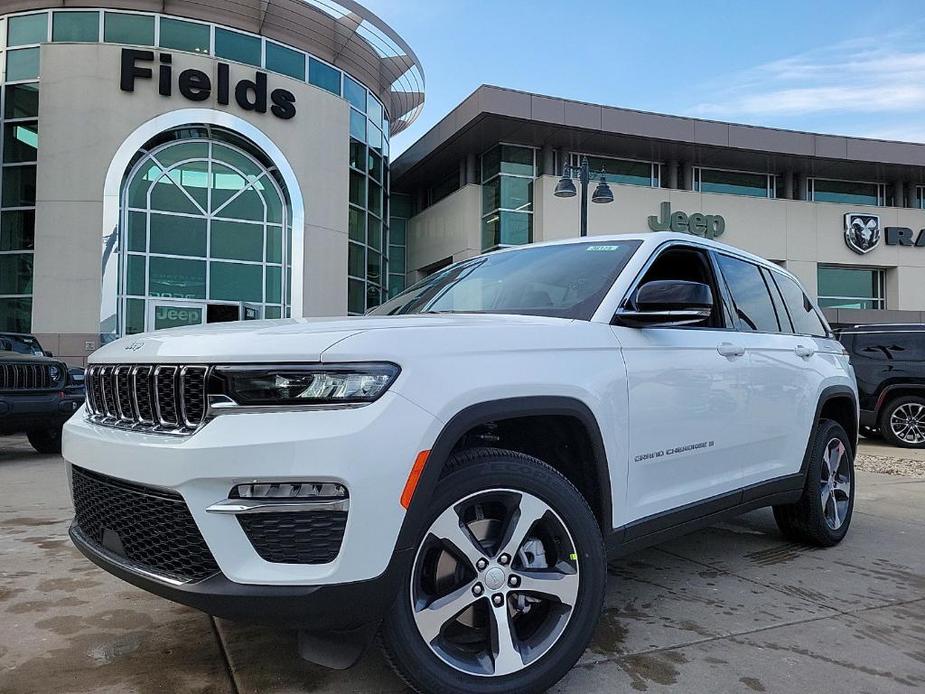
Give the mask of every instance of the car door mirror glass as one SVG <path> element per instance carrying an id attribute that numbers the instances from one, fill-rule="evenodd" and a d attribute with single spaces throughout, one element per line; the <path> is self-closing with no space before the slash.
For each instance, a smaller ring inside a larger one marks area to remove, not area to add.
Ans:
<path id="1" fill-rule="evenodd" d="M 705 283 L 681 280 L 655 280 L 645 283 L 636 289 L 626 307 L 617 311 L 614 322 L 631 327 L 680 326 L 695 324 L 709 319 L 713 309 L 713 297 L 711 288 Z"/>

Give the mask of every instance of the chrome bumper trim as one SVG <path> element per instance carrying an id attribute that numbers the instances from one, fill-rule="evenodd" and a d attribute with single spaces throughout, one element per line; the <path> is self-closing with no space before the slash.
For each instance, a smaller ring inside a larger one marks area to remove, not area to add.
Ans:
<path id="1" fill-rule="evenodd" d="M 205 511 L 215 513 L 236 515 L 241 514 L 332 511 L 338 511 L 345 512 L 349 510 L 349 499 L 325 500 L 294 500 L 266 498 L 268 499 L 227 499 L 209 506 Z"/>

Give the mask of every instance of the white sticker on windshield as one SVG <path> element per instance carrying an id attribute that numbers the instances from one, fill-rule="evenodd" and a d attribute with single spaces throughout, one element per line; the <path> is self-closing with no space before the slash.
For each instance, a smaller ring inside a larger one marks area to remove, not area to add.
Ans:
<path id="1" fill-rule="evenodd" d="M 587 247 L 587 251 L 606 252 L 617 251 L 620 247 L 616 245 L 599 245 L 595 246 L 591 246 Z"/>

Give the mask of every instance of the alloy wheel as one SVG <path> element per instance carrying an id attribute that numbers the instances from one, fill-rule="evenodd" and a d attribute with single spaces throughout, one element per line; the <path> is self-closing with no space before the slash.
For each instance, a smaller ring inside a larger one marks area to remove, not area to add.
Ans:
<path id="1" fill-rule="evenodd" d="M 575 543 L 561 518 L 546 502 L 528 493 L 507 489 L 497 489 L 473 493 L 452 505 L 433 521 L 417 552 L 412 573 L 410 596 L 413 618 L 419 634 L 442 662 L 457 670 L 477 676 L 504 676 L 520 671 L 544 655 L 561 637 L 575 608 L 579 590 L 579 573 Z"/>
<path id="2" fill-rule="evenodd" d="M 914 402 L 907 402 L 896 408 L 890 415 L 890 426 L 893 434 L 901 441 L 912 444 L 920 444 L 925 443 L 925 405 Z"/>
<path id="3" fill-rule="evenodd" d="M 845 444 L 838 438 L 832 438 L 825 447 L 820 485 L 821 501 L 826 523 L 831 530 L 838 530 L 845 522 L 850 502 L 852 481 L 850 460 Z"/>

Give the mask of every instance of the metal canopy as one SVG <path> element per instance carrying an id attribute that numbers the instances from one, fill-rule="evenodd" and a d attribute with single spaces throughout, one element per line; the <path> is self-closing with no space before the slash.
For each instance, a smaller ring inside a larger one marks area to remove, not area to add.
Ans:
<path id="1" fill-rule="evenodd" d="M 459 160 L 470 154 L 479 154 L 500 142 L 557 148 L 584 153 L 661 162 L 677 161 L 697 165 L 757 172 L 780 173 L 789 170 L 800 175 L 887 182 L 901 180 L 925 184 L 925 144 L 888 141 L 801 132 L 688 118 L 591 104 L 482 85 L 394 161 L 392 171 L 393 190 L 407 192 L 427 186 L 459 165 Z"/>

